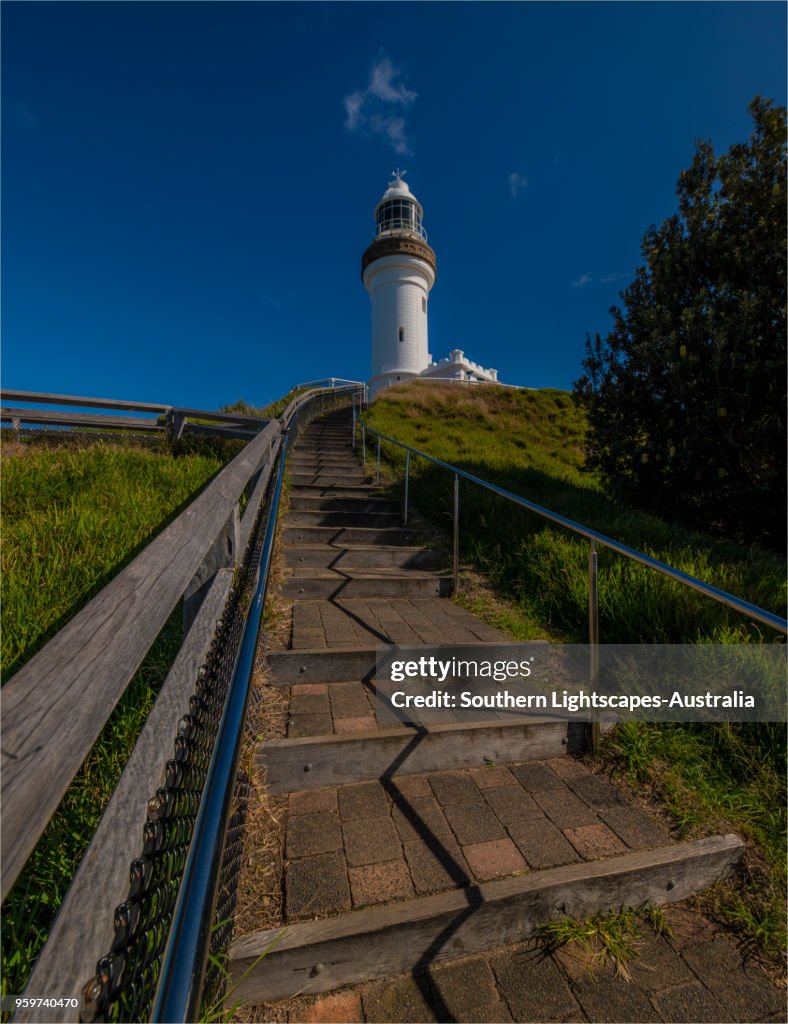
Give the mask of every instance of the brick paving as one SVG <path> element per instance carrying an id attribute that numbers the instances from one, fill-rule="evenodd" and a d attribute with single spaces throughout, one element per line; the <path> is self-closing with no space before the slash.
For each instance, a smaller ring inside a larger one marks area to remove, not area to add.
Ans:
<path id="1" fill-rule="evenodd" d="M 665 909 L 672 936 L 646 936 L 638 957 L 629 964 L 630 979 L 620 976 L 611 965 L 594 964 L 574 946 L 547 956 L 530 941 L 483 954 L 431 965 L 423 971 L 393 976 L 316 997 L 303 995 L 287 1004 L 289 1021 L 440 1022 L 619 1022 L 742 1022 L 783 1022 L 786 1018 L 785 992 L 777 988 L 758 967 L 747 961 L 730 936 L 701 915 L 678 906 Z M 275 1008 L 260 1006 L 255 1020 L 271 1020 Z M 346 1015 L 327 1016 L 338 1009 Z"/>
<path id="2" fill-rule="evenodd" d="M 440 598 L 339 598 L 331 600 L 305 600 L 296 602 L 293 613 L 292 649 L 333 648 L 391 643 L 408 644 L 474 643 L 504 640 L 500 631 L 481 622 L 464 609 Z"/>
<path id="3" fill-rule="evenodd" d="M 371 865 L 389 865 L 388 877 L 402 881 L 383 902 L 452 889 L 460 886 L 581 861 L 611 857 L 640 847 L 642 835 L 648 835 L 654 847 L 671 844 L 670 836 L 649 812 L 632 804 L 622 808 L 620 791 L 577 761 L 574 776 L 564 781 L 554 769 L 564 758 L 545 762 L 415 775 L 327 788 L 291 795 L 286 830 L 285 890 L 294 871 L 302 881 L 308 877 L 314 860 L 315 887 L 324 883 L 324 853 L 336 853 L 346 870 Z M 319 916 L 309 899 L 287 899 L 287 922 Z M 335 898 L 326 893 L 324 915 L 332 914 L 335 902 L 345 899 L 346 886 L 338 883 Z M 352 906 L 370 905 L 368 889 L 359 882 L 350 889 L 364 894 Z M 595 804 L 591 806 L 577 794 L 582 793 Z"/>
<path id="4" fill-rule="evenodd" d="M 283 924 L 325 918 L 545 869 L 668 845 L 673 842 L 660 821 L 580 760 L 567 756 L 549 761 L 417 774 L 291 793 L 286 813 Z M 308 1022 L 395 1021 L 784 1021 L 785 999 L 759 970 L 745 962 L 728 935 L 697 914 L 677 906 L 669 911 L 672 935 L 646 937 L 628 981 L 608 967 L 594 969 L 572 949 L 545 956 L 527 942 L 328 993 L 310 997 L 307 977 L 303 994 L 284 1003 L 245 1009 L 243 1020 Z M 426 562 L 414 556 L 415 533 L 396 527 L 391 505 L 382 502 L 335 427 L 339 420 L 328 416 L 323 426 L 306 431 L 291 476 L 294 513 L 285 525 L 286 562 L 299 580 L 353 577 L 353 559 L 362 562 L 364 574 L 396 581 L 407 576 L 408 561 L 423 575 Z M 503 635 L 448 600 L 420 596 L 310 598 L 305 594 L 294 599 L 291 649 L 316 651 L 390 644 L 501 642 Z M 378 719 L 373 683 L 351 678 L 329 683 L 294 684 L 290 689 L 290 738 L 368 732 L 393 724 Z M 325 448 L 322 457 L 307 452 L 313 442 Z"/>

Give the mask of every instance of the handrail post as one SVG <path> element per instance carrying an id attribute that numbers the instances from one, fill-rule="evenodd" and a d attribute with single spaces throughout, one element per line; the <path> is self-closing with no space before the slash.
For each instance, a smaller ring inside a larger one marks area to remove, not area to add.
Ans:
<path id="1" fill-rule="evenodd" d="M 406 450 L 405 472 L 404 491 L 404 503 L 403 526 L 407 526 L 408 514 L 409 481 L 410 450 Z"/>
<path id="2" fill-rule="evenodd" d="M 380 469 L 381 447 L 381 438 L 378 434 L 377 446 L 376 467 L 376 485 L 379 485 L 380 481 Z"/>
<path id="3" fill-rule="evenodd" d="M 454 528 L 453 533 L 453 590 L 454 594 L 458 593 L 459 587 L 459 475 L 454 473 L 454 490 L 453 513 Z"/>
<path id="4" fill-rule="evenodd" d="M 590 670 L 590 686 L 592 693 L 597 689 L 599 675 L 599 622 L 598 599 L 598 554 L 596 548 L 596 541 L 590 541 L 589 558 L 588 618 L 589 628 Z M 593 752 L 597 752 L 600 735 L 600 725 L 598 713 L 594 709 L 591 715 L 590 730 L 591 747 Z"/>

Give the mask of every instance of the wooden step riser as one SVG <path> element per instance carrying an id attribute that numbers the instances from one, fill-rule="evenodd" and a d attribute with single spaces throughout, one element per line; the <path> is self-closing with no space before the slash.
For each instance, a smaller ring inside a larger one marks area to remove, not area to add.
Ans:
<path id="1" fill-rule="evenodd" d="M 386 513 L 401 516 L 402 512 L 397 503 L 382 498 L 366 497 L 362 498 L 327 496 L 306 496 L 299 494 L 290 496 L 289 503 L 289 511 L 324 512 L 352 512 L 362 514 Z"/>
<path id="2" fill-rule="evenodd" d="M 286 686 L 302 683 L 321 683 L 372 680 L 376 670 L 376 648 L 355 648 L 344 650 L 335 648 L 312 650 L 278 652 L 267 656 L 265 673 L 266 681 L 269 685 Z"/>
<path id="3" fill-rule="evenodd" d="M 330 497 L 334 498 L 347 497 L 365 498 L 373 497 L 375 492 L 373 484 L 365 482 L 357 485 L 345 483 L 340 486 L 327 487 L 321 484 L 306 484 L 290 485 L 290 497 L 300 496 L 317 498 L 322 497 Z"/>
<path id="4" fill-rule="evenodd" d="M 450 577 L 413 578 L 385 577 L 375 578 L 353 578 L 317 579 L 291 578 L 285 581 L 282 590 L 284 598 L 295 600 L 319 600 L 365 598 L 430 598 L 448 596 L 452 589 L 452 582 Z"/>
<path id="5" fill-rule="evenodd" d="M 358 449 L 354 450 L 350 443 L 334 442 L 325 440 L 321 441 L 316 440 L 312 441 L 301 439 L 291 453 L 290 457 L 312 457 L 327 456 L 341 458 L 351 458 L 361 460 L 361 453 Z"/>
<path id="6" fill-rule="evenodd" d="M 361 459 L 362 451 L 358 446 L 355 450 L 349 440 L 345 441 L 324 439 L 309 439 L 301 438 L 291 452 L 291 457 L 301 456 L 308 457 L 324 454 Z"/>
<path id="7" fill-rule="evenodd" d="M 350 451 L 353 450 L 349 430 L 347 434 L 343 433 L 341 434 L 301 435 L 298 439 L 296 450 L 302 451 L 309 450 L 319 447 L 333 448 Z M 357 451 L 359 447 L 357 444 Z"/>
<path id="8" fill-rule="evenodd" d="M 361 455 L 355 453 L 350 446 L 330 445 L 303 445 L 296 447 L 289 456 L 290 460 L 302 459 L 333 459 L 341 461 L 352 461 L 361 464 Z"/>
<path id="9" fill-rule="evenodd" d="M 339 456 L 325 457 L 310 457 L 292 457 L 289 463 L 292 470 L 304 473 L 331 472 L 342 472 L 349 471 L 358 472 L 363 470 L 361 462 L 352 457 L 343 458 Z"/>
<path id="10" fill-rule="evenodd" d="M 289 527 L 294 526 L 341 527 L 388 528 L 401 526 L 402 518 L 399 513 L 370 513 L 323 511 L 297 511 L 286 514 L 285 525 Z"/>
<path id="11" fill-rule="evenodd" d="M 340 475 L 322 473 L 314 474 L 310 473 L 306 474 L 291 470 L 291 482 L 293 486 L 313 485 L 329 489 L 336 487 L 341 488 L 349 485 L 360 486 L 365 484 L 371 487 L 374 483 L 374 477 L 355 471 Z"/>
<path id="12" fill-rule="evenodd" d="M 333 544 L 337 546 L 352 545 L 356 544 L 365 546 L 374 545 L 394 546 L 398 545 L 413 546 L 416 541 L 416 535 L 410 530 L 397 528 L 385 529 L 372 529 L 305 526 L 285 526 L 283 533 L 283 542 L 287 545 L 296 545 Z"/>
<path id="13" fill-rule="evenodd" d="M 301 435 L 303 437 L 309 436 L 330 435 L 343 436 L 341 437 L 350 439 L 352 432 L 352 421 L 348 418 L 347 422 L 333 423 L 314 423 L 307 426 Z"/>
<path id="14" fill-rule="evenodd" d="M 374 909 L 351 911 L 333 919 L 293 924 L 281 936 L 282 928 L 253 933 L 236 940 L 230 948 L 230 985 L 236 1002 L 255 1004 L 286 999 L 305 989 L 314 994 L 405 972 L 521 941 L 534 935 L 541 924 L 570 917 L 582 920 L 595 914 L 652 903 L 658 905 L 682 900 L 735 873 L 745 848 L 738 836 L 726 834 L 654 850 L 625 854 L 602 861 L 569 865 Z M 260 960 L 261 954 L 273 943 L 273 948 Z"/>
<path id="15" fill-rule="evenodd" d="M 257 749 L 258 763 L 266 766 L 268 792 L 282 793 L 381 778 L 394 774 L 407 774 L 482 766 L 491 760 L 497 763 L 546 759 L 563 755 L 570 749 L 579 751 L 585 744 L 585 731 L 582 723 L 519 719 L 514 721 L 463 723 L 430 726 L 429 730 L 398 728 L 365 733 L 273 741 L 261 744 Z"/>
<path id="16" fill-rule="evenodd" d="M 361 454 L 356 454 L 350 446 L 306 445 L 300 445 L 289 456 L 291 460 L 307 460 L 330 459 L 345 462 L 354 462 L 361 465 Z"/>
<path id="17" fill-rule="evenodd" d="M 307 649 L 272 653 L 266 657 L 266 682 L 273 685 L 291 685 L 295 683 L 315 683 L 365 680 L 370 682 L 375 678 L 377 650 L 375 646 L 322 649 Z M 521 643 L 499 641 L 489 645 L 495 653 L 495 659 L 514 660 L 522 657 L 524 647 L 533 651 L 535 657 L 545 657 L 548 642 L 540 640 Z M 457 658 L 478 654 L 479 644 L 452 644 L 452 652 Z"/>
<path id="18" fill-rule="evenodd" d="M 301 548 L 284 548 L 285 564 L 289 567 L 332 568 L 344 570 L 386 568 L 399 568 L 415 570 L 434 569 L 445 564 L 445 560 L 437 553 L 429 549 L 412 548 L 372 549 L 336 548 L 332 547 L 324 550 L 312 550 Z"/>

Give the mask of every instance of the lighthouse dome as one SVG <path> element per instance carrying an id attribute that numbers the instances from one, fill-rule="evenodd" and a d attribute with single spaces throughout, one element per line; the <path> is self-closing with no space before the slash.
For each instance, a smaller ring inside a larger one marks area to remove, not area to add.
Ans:
<path id="1" fill-rule="evenodd" d="M 415 198 L 412 194 L 406 181 L 396 177 L 389 185 L 382 198 L 382 200 L 401 197 Z"/>

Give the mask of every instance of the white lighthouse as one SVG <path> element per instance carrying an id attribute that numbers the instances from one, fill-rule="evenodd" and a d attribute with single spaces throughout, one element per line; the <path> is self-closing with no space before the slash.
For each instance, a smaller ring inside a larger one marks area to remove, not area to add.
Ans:
<path id="1" fill-rule="evenodd" d="M 362 256 L 362 280 L 371 300 L 372 312 L 372 375 L 369 381 L 370 398 L 383 388 L 416 377 L 477 383 L 497 383 L 497 370 L 485 368 L 467 358 L 461 349 L 453 349 L 448 357 L 435 362 L 429 352 L 428 335 L 428 298 L 436 279 L 436 257 L 422 224 L 423 208 L 401 176 L 406 172 L 395 171 L 392 180 L 375 209 L 376 235 Z"/>
<path id="2" fill-rule="evenodd" d="M 372 374 L 369 384 L 371 394 L 394 383 L 420 375 L 431 362 L 428 347 L 428 296 L 436 278 L 436 256 L 426 240 L 426 233 L 422 225 L 423 208 L 400 175 L 405 172 L 395 171 L 393 179 L 375 209 L 376 235 L 362 257 L 362 280 L 370 296 L 372 308 Z"/>

